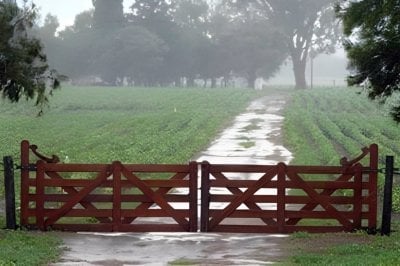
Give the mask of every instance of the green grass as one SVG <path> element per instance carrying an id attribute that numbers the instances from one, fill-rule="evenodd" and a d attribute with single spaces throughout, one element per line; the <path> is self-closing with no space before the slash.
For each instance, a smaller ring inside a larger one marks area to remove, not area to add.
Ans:
<path id="1" fill-rule="evenodd" d="M 61 249 L 60 247 L 61 241 L 50 233 L 45 233 L 47 234 L 37 232 L 13 231 L 0 230 L 0 265 L 19 265 L 23 266 L 34 265 L 46 265 L 50 262 L 55 262 L 61 253 Z"/>
<path id="2" fill-rule="evenodd" d="M 292 257 L 289 264 L 304 265 L 381 265 L 400 265 L 400 233 L 394 233 L 391 237 L 383 236 L 377 236 L 369 237 L 370 241 L 366 243 L 351 243 L 333 246 L 321 251 L 320 249 L 316 252 L 310 251 L 298 254 Z"/>

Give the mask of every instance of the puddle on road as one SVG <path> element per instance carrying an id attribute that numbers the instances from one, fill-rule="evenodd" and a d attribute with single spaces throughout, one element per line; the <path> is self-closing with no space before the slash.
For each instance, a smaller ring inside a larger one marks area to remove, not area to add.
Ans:
<path id="1" fill-rule="evenodd" d="M 277 97 L 266 97 L 252 102 L 244 113 L 236 117 L 231 127 L 224 130 L 215 141 L 213 141 L 208 149 L 202 152 L 196 161 L 206 161 L 217 164 L 259 164 L 274 165 L 280 162 L 289 163 L 292 158 L 291 152 L 282 145 L 281 130 L 284 117 L 281 115 L 285 102 L 284 97 L 275 96 Z"/>

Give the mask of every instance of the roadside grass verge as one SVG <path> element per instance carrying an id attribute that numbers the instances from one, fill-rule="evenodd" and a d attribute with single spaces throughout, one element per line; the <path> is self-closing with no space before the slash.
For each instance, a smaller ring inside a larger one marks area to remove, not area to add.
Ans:
<path id="1" fill-rule="evenodd" d="M 0 230 L 0 265 L 10 265 L 31 266 L 48 265 L 49 262 L 55 262 L 58 258 L 61 252 L 61 240 L 49 233 L 17 231 Z"/>
<path id="2" fill-rule="evenodd" d="M 311 234 L 307 237 L 297 238 L 292 237 L 289 241 L 292 249 L 297 249 L 296 253 L 285 265 L 400 265 L 400 232 L 394 232 L 390 237 L 369 235 L 362 232 L 357 233 L 316 234 Z"/>

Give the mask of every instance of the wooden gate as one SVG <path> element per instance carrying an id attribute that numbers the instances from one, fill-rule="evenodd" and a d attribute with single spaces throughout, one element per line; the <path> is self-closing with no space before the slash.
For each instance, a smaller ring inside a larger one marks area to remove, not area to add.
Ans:
<path id="1" fill-rule="evenodd" d="M 110 164 L 62 164 L 57 157 L 47 158 L 39 153 L 36 146 L 24 140 L 21 145 L 21 225 L 28 228 L 69 230 L 76 231 L 126 231 L 135 232 L 168 231 L 180 231 L 197 232 L 198 226 L 198 163 L 192 162 L 186 165 L 155 165 L 123 164 L 117 161 Z M 371 231 L 376 230 L 377 208 L 377 184 L 378 150 L 377 145 L 373 144 L 354 160 L 341 159 L 341 166 L 294 166 L 281 163 L 274 165 L 217 165 L 206 162 L 201 163 L 201 204 L 200 231 L 208 232 L 288 233 L 297 231 L 320 232 L 350 231 L 365 228 Z M 36 163 L 30 163 L 30 154 L 40 158 Z"/>
<path id="2" fill-rule="evenodd" d="M 136 231 L 140 232 L 157 231 L 182 231 L 197 232 L 197 162 L 192 162 L 187 165 L 149 165 L 123 164 L 117 161 L 110 164 L 60 164 L 56 156 L 50 159 L 43 156 L 36 151 L 37 147 L 24 141 L 21 146 L 22 151 L 21 178 L 21 225 L 45 230 L 51 228 L 61 230 L 84 231 Z M 41 159 L 34 164 L 29 164 L 29 154 L 30 150 Z M 35 176 L 30 177 L 30 171 L 34 171 Z"/>
<path id="3" fill-rule="evenodd" d="M 201 231 L 206 232 L 290 233 L 297 231 L 320 232 L 350 231 L 363 228 L 373 231 L 376 229 L 377 208 L 377 144 L 363 149 L 363 154 L 354 160 L 348 162 L 345 158 L 341 160 L 341 166 L 292 166 L 281 163 L 275 166 L 237 165 L 212 165 L 207 162 L 202 162 Z M 364 167 L 358 162 L 368 154 L 370 155 L 368 166 Z"/>

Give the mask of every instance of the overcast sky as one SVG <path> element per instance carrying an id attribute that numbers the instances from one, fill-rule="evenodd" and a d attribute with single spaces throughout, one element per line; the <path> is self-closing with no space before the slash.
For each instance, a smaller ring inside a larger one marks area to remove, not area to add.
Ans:
<path id="1" fill-rule="evenodd" d="M 33 2 L 36 6 L 40 8 L 40 12 L 42 19 L 49 13 L 56 16 L 59 20 L 61 27 L 64 27 L 73 24 L 75 16 L 83 11 L 93 8 L 92 0 L 29 0 Z M 133 1 L 133 0 L 124 0 L 124 6 L 126 12 Z M 23 4 L 23 0 L 17 0 L 18 4 Z"/>

